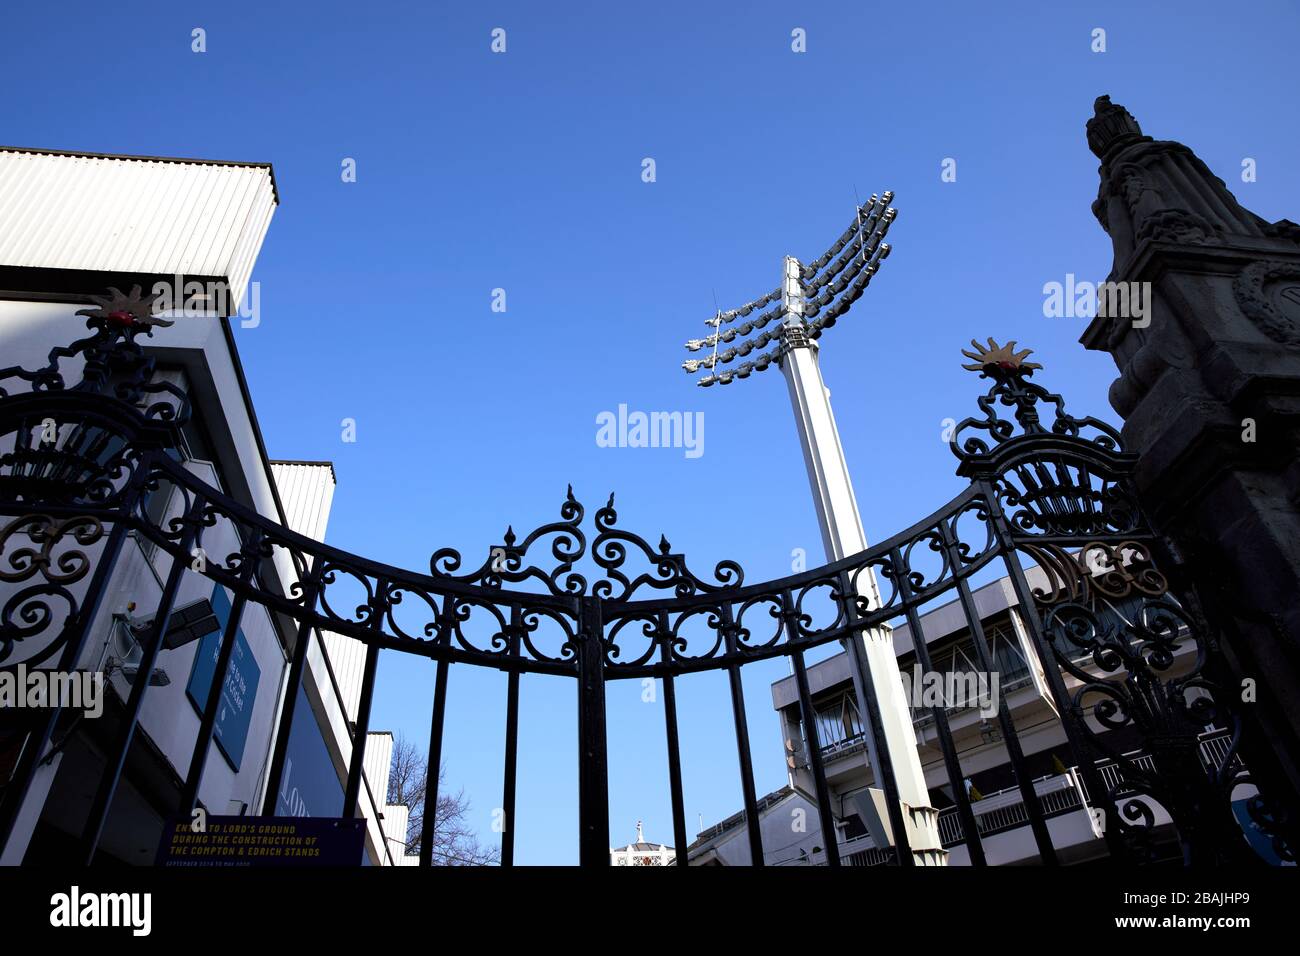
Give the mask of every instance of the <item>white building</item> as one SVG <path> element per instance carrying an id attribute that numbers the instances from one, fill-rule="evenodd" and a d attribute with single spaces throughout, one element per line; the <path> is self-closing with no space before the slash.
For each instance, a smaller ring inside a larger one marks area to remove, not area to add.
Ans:
<path id="1" fill-rule="evenodd" d="M 765 866 L 817 865 L 825 862 L 825 848 L 821 837 L 815 799 L 789 785 L 758 799 L 756 806 L 760 821 Z M 748 866 L 751 858 L 746 819 L 743 811 L 701 832 L 687 850 L 689 866 Z"/>
<path id="2" fill-rule="evenodd" d="M 1076 766 L 1009 579 L 1001 578 L 973 591 L 986 638 L 991 642 L 1000 695 L 1008 707 L 1060 862 L 1085 863 L 1106 856 L 1101 817 Z M 842 865 L 876 865 L 888 862 L 887 825 L 876 778 L 868 759 L 864 725 L 854 691 L 847 655 L 843 651 L 806 668 Z M 994 712 L 987 715 L 976 705 L 945 707 L 987 861 L 991 865 L 1032 864 L 1040 860 L 1026 810 Z M 771 685 L 790 784 L 758 803 L 765 865 L 825 865 L 814 780 L 795 678 L 790 676 Z M 950 865 L 969 865 L 970 859 L 931 713 L 913 699 L 912 715 L 926 782 Z M 969 629 L 956 600 L 919 616 L 934 672 L 960 675 L 978 670 Z M 750 854 L 743 812 L 700 834 L 689 850 L 690 865 L 750 865 Z M 905 678 L 915 674 L 914 636 L 905 622 L 893 630 L 894 647 Z M 1205 765 L 1218 767 L 1229 745 L 1226 732 L 1207 728 L 1200 742 Z M 1106 742 L 1117 751 L 1146 762 L 1139 737 L 1126 731 L 1110 731 Z M 1165 838 L 1170 857 L 1178 856 L 1168 816 L 1157 805 L 1155 815 L 1157 839 Z M 1113 614 L 1131 620 L 1138 598 L 1096 607 L 1099 615 Z M 1194 641 L 1182 644 L 1171 677 L 1195 657 Z M 1097 761 L 1102 780 L 1113 787 L 1118 771 L 1113 761 Z M 1043 587 L 1047 580 L 1039 568 L 1026 569 L 1031 587 Z M 1075 664 L 1099 674 L 1089 655 L 1075 650 Z M 1078 681 L 1067 674 L 1067 688 L 1078 687 Z M 1233 796 L 1243 800 L 1253 789 Z"/>
<path id="3" fill-rule="evenodd" d="M 610 862 L 612 866 L 671 866 L 675 858 L 674 849 L 665 845 L 645 841 L 642 828 L 642 822 L 638 820 L 636 827 L 636 840 L 624 847 L 612 848 L 610 852 Z"/>
<path id="4" fill-rule="evenodd" d="M 184 466 L 243 505 L 318 541 L 326 531 L 336 480 L 331 463 L 274 461 L 267 454 L 232 334 L 232 321 L 255 321 L 261 297 L 251 275 L 279 197 L 271 165 L 0 148 L 0 366 L 42 367 L 51 348 L 86 336 L 85 322 L 73 313 L 110 287 L 151 290 L 166 282 L 174 308 L 159 313 L 175 321 L 139 341 L 157 362 L 160 375 L 188 391 L 194 411 L 184 430 Z M 139 651 L 129 625 L 157 601 L 170 562 L 143 539 L 132 539 L 123 552 L 77 669 L 107 674 L 105 716 L 62 727 L 25 800 L 2 864 L 72 860 L 107 746 L 131 684 L 126 678 Z M 207 686 L 196 676 L 206 644 L 198 641 L 161 652 L 125 770 L 99 846 L 99 860 L 152 864 L 164 823 L 174 817 L 197 733 Z M 229 681 L 239 681 L 241 705 L 220 720 L 199 791 L 200 804 L 213 814 L 258 814 L 264 802 L 266 777 L 295 631 L 251 601 L 244 614 Z M 356 710 L 364 648 L 349 638 L 313 635 L 276 815 L 339 816 L 351 748 L 350 721 Z M 406 809 L 384 807 L 392 736 L 370 734 L 359 811 L 367 819 L 366 861 L 373 864 L 401 863 Z M 208 599 L 219 616 L 231 594 L 198 574 L 186 574 L 176 607 Z M 15 760 L 28 732 L 21 715 L 0 713 L 0 762 Z M 282 563 L 269 570 L 281 590 L 297 577 Z M 209 550 L 238 548 L 228 527 L 229 540 L 204 541 Z"/>

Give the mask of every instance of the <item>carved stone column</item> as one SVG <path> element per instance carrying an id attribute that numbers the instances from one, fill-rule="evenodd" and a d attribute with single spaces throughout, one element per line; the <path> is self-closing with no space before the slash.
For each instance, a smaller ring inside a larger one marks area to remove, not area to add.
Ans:
<path id="1" fill-rule="evenodd" d="M 1086 129 L 1090 149 L 1101 159 L 1099 196 L 1092 210 L 1115 246 L 1110 282 L 1149 283 L 1150 299 L 1141 317 L 1098 314 L 1080 339 L 1087 348 L 1111 353 L 1121 373 L 1110 389 L 1110 402 L 1124 420 L 1125 448 L 1141 456 L 1137 480 L 1145 508 L 1176 550 L 1175 556 L 1225 647 L 1234 682 L 1253 680 L 1256 700 L 1242 711 L 1259 723 L 1277 758 L 1267 772 L 1300 791 L 1300 227 L 1286 219 L 1270 224 L 1243 207 L 1217 176 L 1185 145 L 1146 137 L 1128 111 L 1102 96 Z"/>

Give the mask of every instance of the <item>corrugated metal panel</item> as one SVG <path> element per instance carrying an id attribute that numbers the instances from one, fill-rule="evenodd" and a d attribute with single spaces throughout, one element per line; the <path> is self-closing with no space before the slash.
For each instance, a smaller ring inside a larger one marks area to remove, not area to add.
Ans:
<path id="1" fill-rule="evenodd" d="M 403 805 L 388 804 L 384 809 L 383 830 L 389 841 L 389 846 L 396 865 L 412 865 L 405 858 L 407 854 L 406 842 L 409 819 L 409 808 Z M 387 856 L 382 862 L 387 863 Z"/>
<path id="2" fill-rule="evenodd" d="M 390 732 L 369 732 L 366 738 L 366 748 L 363 761 L 363 770 L 381 811 L 386 803 L 394 738 Z"/>
<path id="3" fill-rule="evenodd" d="M 216 276 L 228 279 L 237 302 L 241 301 L 277 201 L 271 166 L 28 152 L 0 147 L 0 265 L 66 269 Z"/>
<path id="4" fill-rule="evenodd" d="M 333 467 L 327 462 L 301 462 L 271 461 L 272 474 L 283 505 L 288 525 L 292 530 L 318 541 L 324 541 L 335 485 Z"/>
<path id="5" fill-rule="evenodd" d="M 349 668 L 346 659 L 348 648 L 337 645 L 345 639 L 321 631 L 322 641 L 310 640 L 308 647 L 308 678 L 314 685 L 324 705 L 324 713 L 321 717 L 321 730 L 338 748 L 345 767 L 349 764 L 352 752 L 350 722 L 355 719 L 359 700 L 359 686 L 355 694 L 350 693 L 345 675 Z M 281 502 L 288 528 L 314 540 L 324 540 L 335 485 L 333 467 L 327 462 L 270 461 L 271 475 Z M 376 821 L 368 823 L 372 841 L 377 845 L 383 841 Z M 321 651 L 340 686 L 340 695 L 336 696 Z M 361 804 L 364 817 L 371 817 L 368 800 L 363 794 Z M 383 795 L 376 794 L 377 799 L 383 801 Z M 359 643 L 348 639 L 347 644 Z"/>
<path id="6" fill-rule="evenodd" d="M 283 505 L 288 526 L 299 533 L 319 541 L 324 540 L 335 484 L 332 466 L 326 462 L 301 462 L 271 461 L 272 473 Z M 337 680 L 348 720 L 355 719 L 359 703 L 366 647 L 362 641 L 324 630 L 322 634 L 329 661 Z M 328 679 L 322 677 L 322 688 L 327 685 Z"/>
<path id="7" fill-rule="evenodd" d="M 349 719 L 354 719 L 358 711 L 366 651 L 366 645 L 361 641 L 334 632 L 326 631 L 321 633 L 330 664 L 333 669 Z"/>

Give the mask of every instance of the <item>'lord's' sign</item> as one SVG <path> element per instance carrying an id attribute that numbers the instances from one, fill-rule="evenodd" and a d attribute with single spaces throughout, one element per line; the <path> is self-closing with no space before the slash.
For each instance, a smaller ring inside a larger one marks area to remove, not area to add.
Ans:
<path id="1" fill-rule="evenodd" d="M 188 819 L 171 823 L 165 828 L 156 861 L 158 866 L 203 868 L 220 867 L 283 867 L 356 866 L 362 863 L 365 820 L 359 819 L 293 817 L 209 816 L 199 829 Z"/>

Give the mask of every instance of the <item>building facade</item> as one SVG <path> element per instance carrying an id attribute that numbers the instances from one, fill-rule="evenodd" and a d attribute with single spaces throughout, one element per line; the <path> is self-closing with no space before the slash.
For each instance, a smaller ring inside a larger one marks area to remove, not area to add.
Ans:
<path id="1" fill-rule="evenodd" d="M 789 785 L 763 796 L 757 803 L 766 866 L 800 866 L 825 864 L 826 848 L 822 845 L 816 799 Z M 742 811 L 700 832 L 688 848 L 688 861 L 691 866 L 744 866 L 750 864 L 751 856 L 745 815 Z"/>
<path id="2" fill-rule="evenodd" d="M 232 334 L 233 322 L 259 322 L 260 292 L 250 276 L 280 197 L 270 165 L 0 149 L 0 360 L 0 367 L 40 368 L 52 349 L 85 336 L 85 320 L 74 314 L 113 288 L 153 295 L 158 323 L 142 344 L 162 380 L 187 396 L 191 409 L 180 454 L 186 469 L 254 511 L 318 541 L 324 538 L 336 484 L 329 462 L 273 461 L 267 454 Z M 27 792 L 0 791 L 11 834 L 3 864 L 78 861 L 83 829 L 140 661 L 140 634 L 164 586 L 169 562 L 149 542 L 133 534 L 122 550 L 75 671 L 103 677 L 100 713 L 64 711 Z M 166 645 L 148 677 L 150 686 L 94 859 L 103 864 L 152 864 L 164 826 L 175 818 L 214 673 L 213 666 L 233 595 L 197 573 L 183 576 Z M 259 815 L 270 803 L 265 785 L 296 628 L 260 605 L 242 615 L 198 796 L 198 805 L 213 815 Z M 340 816 L 364 653 L 356 641 L 314 631 L 274 812 L 283 816 Z M 405 809 L 385 806 L 391 735 L 369 735 L 361 810 L 366 821 L 365 862 L 399 864 L 405 854 Z M 0 707 L 0 781 L 19 763 L 45 710 Z M 53 668 L 55 660 L 21 638 L 7 647 L 3 668 Z M 5 627 L 19 627 L 23 608 L 36 606 L 13 574 L 0 578 L 0 605 L 11 601 Z M 149 498 L 163 520 L 180 514 L 184 495 L 165 489 Z M 256 571 L 269 586 L 288 587 L 293 569 L 271 559 Z M 204 547 L 220 558 L 241 548 L 231 532 L 216 528 Z M 7 529 L 7 563 L 24 528 Z M 59 442 L 71 441 L 63 425 L 49 423 Z"/>
<path id="3" fill-rule="evenodd" d="M 914 633 L 906 622 L 895 628 L 893 637 L 931 799 L 939 812 L 940 834 L 950 865 L 970 865 L 963 828 L 938 740 L 932 705 L 945 709 L 987 861 L 990 865 L 1035 864 L 1040 859 L 1021 789 L 1013 771 L 998 716 L 1000 706 L 1010 717 L 1060 863 L 1081 864 L 1107 857 L 1103 818 L 1070 756 L 1065 732 L 1009 580 L 1005 576 L 972 591 L 995 664 L 993 673 L 981 672 L 965 618 L 954 600 L 918 617 L 932 663 L 929 672 L 917 668 Z M 810 749 L 817 744 L 829 789 L 841 865 L 877 865 L 890 862 L 888 818 L 868 754 L 867 731 L 853 686 L 848 655 L 841 651 L 806 668 L 817 727 L 804 726 L 795 676 L 776 681 L 771 687 L 789 783 L 758 803 L 765 865 L 826 865 L 827 857 L 819 825 Z M 743 813 L 702 832 L 689 849 L 690 865 L 750 865 Z M 1109 731 L 1089 717 L 1107 747 L 1145 767 L 1152 763 L 1133 731 Z M 1218 768 L 1231 744 L 1226 730 L 1206 725 L 1199 745 L 1205 767 Z M 1140 595 L 1121 602 L 1100 601 L 1094 609 L 1101 621 L 1131 621 L 1141 603 Z M 1178 859 L 1178 849 L 1168 816 L 1157 806 L 1154 832 L 1166 859 Z M 1080 671 L 1104 677 L 1086 652 L 1070 647 L 1065 650 Z M 1240 823 L 1250 831 L 1245 802 L 1256 790 L 1246 785 L 1232 795 Z M 1098 761 L 1101 778 L 1111 787 L 1123 777 L 1115 760 Z M 1172 677 L 1190 667 L 1196 650 L 1190 641 L 1176 653 L 1184 659 L 1169 670 Z M 1030 567 L 1026 573 L 1034 588 L 1048 584 L 1042 569 Z M 1265 840 L 1256 849 L 1273 863 Z M 1071 690 L 1081 685 L 1080 677 L 1066 677 Z"/>
<path id="4" fill-rule="evenodd" d="M 637 820 L 636 841 L 623 847 L 612 848 L 610 852 L 610 866 L 664 866 L 673 865 L 675 858 L 673 847 L 646 841 L 643 834 L 642 822 Z"/>

